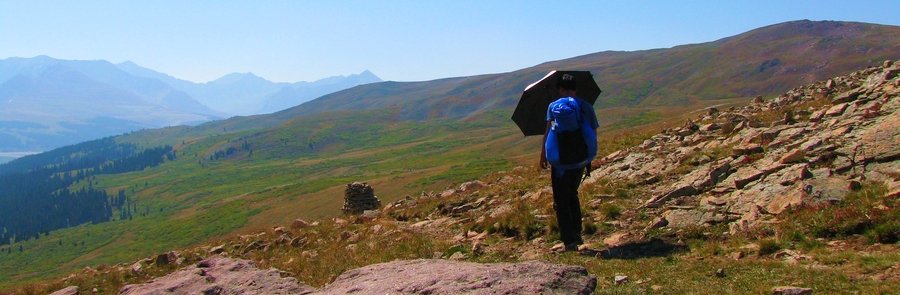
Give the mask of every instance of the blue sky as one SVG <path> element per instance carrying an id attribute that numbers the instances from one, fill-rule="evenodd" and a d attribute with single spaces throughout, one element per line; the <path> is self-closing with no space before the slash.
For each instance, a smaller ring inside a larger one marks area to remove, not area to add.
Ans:
<path id="1" fill-rule="evenodd" d="M 357 74 L 368 69 L 386 81 L 420 81 L 451 77 L 508 72 L 555 60 L 608 50 L 634 51 L 713 41 L 772 24 L 801 19 L 851 21 L 900 26 L 900 4 L 896 0 L 882 1 L 766 1 L 467 1 L 160 1 L 0 1 L 0 58 L 46 55 L 60 59 L 128 61 L 193 82 L 206 82 L 233 72 L 250 72 L 276 82 L 312 81 L 331 76 Z"/>

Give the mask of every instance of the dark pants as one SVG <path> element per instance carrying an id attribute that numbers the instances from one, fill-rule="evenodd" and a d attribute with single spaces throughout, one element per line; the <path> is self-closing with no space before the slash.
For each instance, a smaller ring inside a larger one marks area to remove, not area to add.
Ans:
<path id="1" fill-rule="evenodd" d="M 562 177 L 557 177 L 556 168 L 551 167 L 551 180 L 553 192 L 554 206 L 556 213 L 560 234 L 560 240 L 565 244 L 582 243 L 581 233 L 582 231 L 582 214 L 578 195 L 578 191 L 584 171 L 584 168 L 568 170 L 565 171 Z"/>

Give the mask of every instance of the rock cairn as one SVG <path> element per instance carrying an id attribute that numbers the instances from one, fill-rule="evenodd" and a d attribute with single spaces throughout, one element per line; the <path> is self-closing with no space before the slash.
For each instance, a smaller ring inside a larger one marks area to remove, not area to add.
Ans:
<path id="1" fill-rule="evenodd" d="M 586 181 L 591 182 L 602 177 L 612 181 L 634 183 L 643 191 L 635 194 L 648 214 L 661 217 L 650 223 L 649 227 L 679 227 L 727 223 L 732 232 L 739 232 L 774 219 L 789 208 L 806 204 L 833 203 L 842 199 L 848 192 L 859 188 L 861 181 L 882 182 L 888 190 L 888 196 L 900 196 L 900 121 L 900 63 L 886 61 L 881 65 L 794 89 L 771 99 L 758 97 L 745 107 L 703 111 L 695 120 L 689 120 L 681 127 L 669 129 L 648 139 L 639 146 L 615 152 L 594 163 L 595 177 Z"/>
<path id="2" fill-rule="evenodd" d="M 365 182 L 353 182 L 347 186 L 344 196 L 345 202 L 341 210 L 347 214 L 360 214 L 367 210 L 373 210 L 377 209 L 381 206 L 381 202 L 377 198 L 374 193 L 374 189 Z"/>

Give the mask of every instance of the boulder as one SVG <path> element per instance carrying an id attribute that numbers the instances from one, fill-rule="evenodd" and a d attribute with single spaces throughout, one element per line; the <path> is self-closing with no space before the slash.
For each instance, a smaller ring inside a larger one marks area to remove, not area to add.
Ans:
<path id="1" fill-rule="evenodd" d="M 812 122 L 817 122 L 821 121 L 824 117 L 827 111 L 827 110 L 822 109 L 824 110 L 819 110 L 814 112 L 810 115 L 809 120 Z"/>
<path id="2" fill-rule="evenodd" d="M 130 268 L 133 274 L 138 275 L 142 273 L 144 269 L 144 268 L 141 261 L 139 261 L 133 264 L 132 264 Z"/>
<path id="3" fill-rule="evenodd" d="M 783 194 L 778 194 L 774 195 L 768 200 L 765 208 L 768 213 L 773 214 L 779 214 L 789 208 L 800 206 L 808 196 L 807 192 L 809 189 L 802 184 L 798 184 L 790 190 Z"/>
<path id="4" fill-rule="evenodd" d="M 167 265 L 171 262 L 170 261 L 168 253 L 158 254 L 154 262 L 156 266 L 162 266 Z"/>
<path id="5" fill-rule="evenodd" d="M 211 248 L 208 252 L 211 254 L 219 254 L 225 251 L 225 245 L 221 245 Z"/>
<path id="6" fill-rule="evenodd" d="M 859 141 L 865 149 L 865 154 L 864 161 L 868 162 L 873 161 L 881 162 L 886 161 L 897 160 L 900 156 L 900 149 L 896 148 L 900 145 L 900 116 L 893 115 L 877 120 L 875 124 L 859 132 Z"/>
<path id="7" fill-rule="evenodd" d="M 667 226 L 679 228 L 694 225 L 713 224 L 728 221 L 729 217 L 725 214 L 714 212 L 706 212 L 698 210 L 683 210 L 678 209 L 666 211 L 663 216 L 668 222 Z"/>
<path id="8" fill-rule="evenodd" d="M 857 88 L 844 93 L 840 94 L 836 96 L 832 99 L 832 103 L 836 105 L 845 103 L 850 102 L 855 100 L 860 96 L 861 92 L 860 88 Z"/>
<path id="9" fill-rule="evenodd" d="M 785 295 L 799 295 L 812 294 L 813 290 L 810 288 L 804 288 L 789 286 L 780 286 L 772 289 L 772 294 Z"/>
<path id="10" fill-rule="evenodd" d="M 809 168 L 808 164 L 799 164 L 797 165 L 793 165 L 783 170 L 778 173 L 772 175 L 773 179 L 777 179 L 778 184 L 785 186 L 792 185 L 798 181 L 809 178 L 813 177 L 812 173 L 807 169 Z"/>
<path id="11" fill-rule="evenodd" d="M 281 278 L 281 272 L 275 269 L 263 270 L 258 269 L 253 262 L 247 260 L 226 258 L 215 256 L 202 261 L 194 266 L 186 267 L 165 276 L 144 284 L 128 285 L 119 290 L 119 295 L 158 294 L 311 294 L 315 289 L 291 277 Z"/>
<path id="12" fill-rule="evenodd" d="M 721 129 L 722 128 L 719 124 L 715 123 L 711 123 L 701 126 L 699 130 L 702 131 L 708 132 Z"/>
<path id="13" fill-rule="evenodd" d="M 305 228 L 310 226 L 311 225 L 307 222 L 301 219 L 296 219 L 292 222 L 291 227 L 291 228 L 296 229 Z"/>
<path id="14" fill-rule="evenodd" d="M 782 164 L 788 164 L 805 162 L 805 155 L 806 153 L 803 149 L 795 148 L 780 158 L 778 162 Z"/>
<path id="15" fill-rule="evenodd" d="M 698 190 L 689 184 L 680 182 L 671 189 L 667 191 L 662 194 L 656 196 L 647 201 L 642 207 L 659 207 L 665 202 L 670 199 L 675 198 L 697 194 Z"/>
<path id="16" fill-rule="evenodd" d="M 826 117 L 836 117 L 842 115 L 847 108 L 848 107 L 848 103 L 842 103 L 833 106 L 826 111 L 825 116 Z"/>
<path id="17" fill-rule="evenodd" d="M 735 188 L 739 189 L 743 189 L 749 183 L 760 179 L 766 173 L 760 170 L 753 167 L 740 167 L 731 178 L 733 181 Z"/>
<path id="18" fill-rule="evenodd" d="M 488 186 L 484 182 L 477 180 L 475 181 L 467 182 L 460 185 L 459 190 L 459 191 L 466 192 L 471 192 L 480 190 Z"/>
<path id="19" fill-rule="evenodd" d="M 534 261 L 511 264 L 507 263 L 483 264 L 445 260 L 428 260 L 397 261 L 367 266 L 347 271 L 341 275 L 332 283 L 312 294 L 347 294 L 351 293 L 366 294 L 592 294 L 597 284 L 597 279 L 581 266 L 557 265 L 539 261 Z"/>
<path id="20" fill-rule="evenodd" d="M 80 292 L 78 286 L 68 286 L 68 287 L 61 289 L 50 294 L 51 295 L 76 295 Z"/>
<path id="21" fill-rule="evenodd" d="M 751 154 L 760 153 L 764 151 L 762 146 L 760 144 L 752 143 L 746 143 L 733 148 L 732 153 L 733 156 L 747 155 Z"/>

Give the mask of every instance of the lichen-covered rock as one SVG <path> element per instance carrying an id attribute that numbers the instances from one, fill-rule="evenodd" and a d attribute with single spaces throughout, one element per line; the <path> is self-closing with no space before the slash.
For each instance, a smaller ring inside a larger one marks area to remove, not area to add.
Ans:
<path id="1" fill-rule="evenodd" d="M 144 284 L 127 285 L 119 291 L 119 295 L 170 294 L 309 294 L 316 290 L 290 277 L 282 278 L 280 271 L 274 269 L 260 270 L 251 261 L 215 256 L 200 262 L 196 265 L 184 268 L 160 278 Z"/>
<path id="2" fill-rule="evenodd" d="M 79 290 L 80 289 L 76 286 L 71 286 L 64 288 L 54 292 L 49 295 L 74 295 L 78 294 Z"/>
<path id="3" fill-rule="evenodd" d="M 765 100 L 759 97 L 745 107 L 701 114 L 698 122 L 688 120 L 680 127 L 666 130 L 631 148 L 614 152 L 594 164 L 595 174 L 585 183 L 595 183 L 602 177 L 605 182 L 625 182 L 637 187 L 632 196 L 643 201 L 640 209 L 658 217 L 649 226 L 644 222 L 633 226 L 642 228 L 673 227 L 729 222 L 732 231 L 745 230 L 772 219 L 792 207 L 840 202 L 851 190 L 858 189 L 867 182 L 881 182 L 888 188 L 887 196 L 900 196 L 900 178 L 900 124 L 900 63 L 887 62 L 881 67 L 872 67 L 839 77 L 793 89 L 773 99 Z M 756 118 L 771 118 L 766 123 Z"/>
<path id="4" fill-rule="evenodd" d="M 290 277 L 281 278 L 281 272 L 275 269 L 260 270 L 250 261 L 216 256 L 205 260 L 194 266 L 186 267 L 163 277 L 144 284 L 127 285 L 120 290 L 119 295 L 156 294 L 358 294 L 592 294 L 596 286 L 596 278 L 588 274 L 585 268 L 578 266 L 559 265 L 536 261 L 517 263 L 482 264 L 447 260 L 421 260 L 399 261 L 372 265 L 348 271 L 339 276 L 334 282 L 318 290 Z M 75 294 L 77 287 L 70 287 L 53 294 Z"/>
<path id="5" fill-rule="evenodd" d="M 587 273 L 585 268 L 578 266 L 558 265 L 537 261 L 514 263 L 483 264 L 445 260 L 412 260 L 410 261 L 397 261 L 367 266 L 345 272 L 332 283 L 322 288 L 316 294 L 504 294 L 592 294 L 597 283 L 595 277 Z"/>

